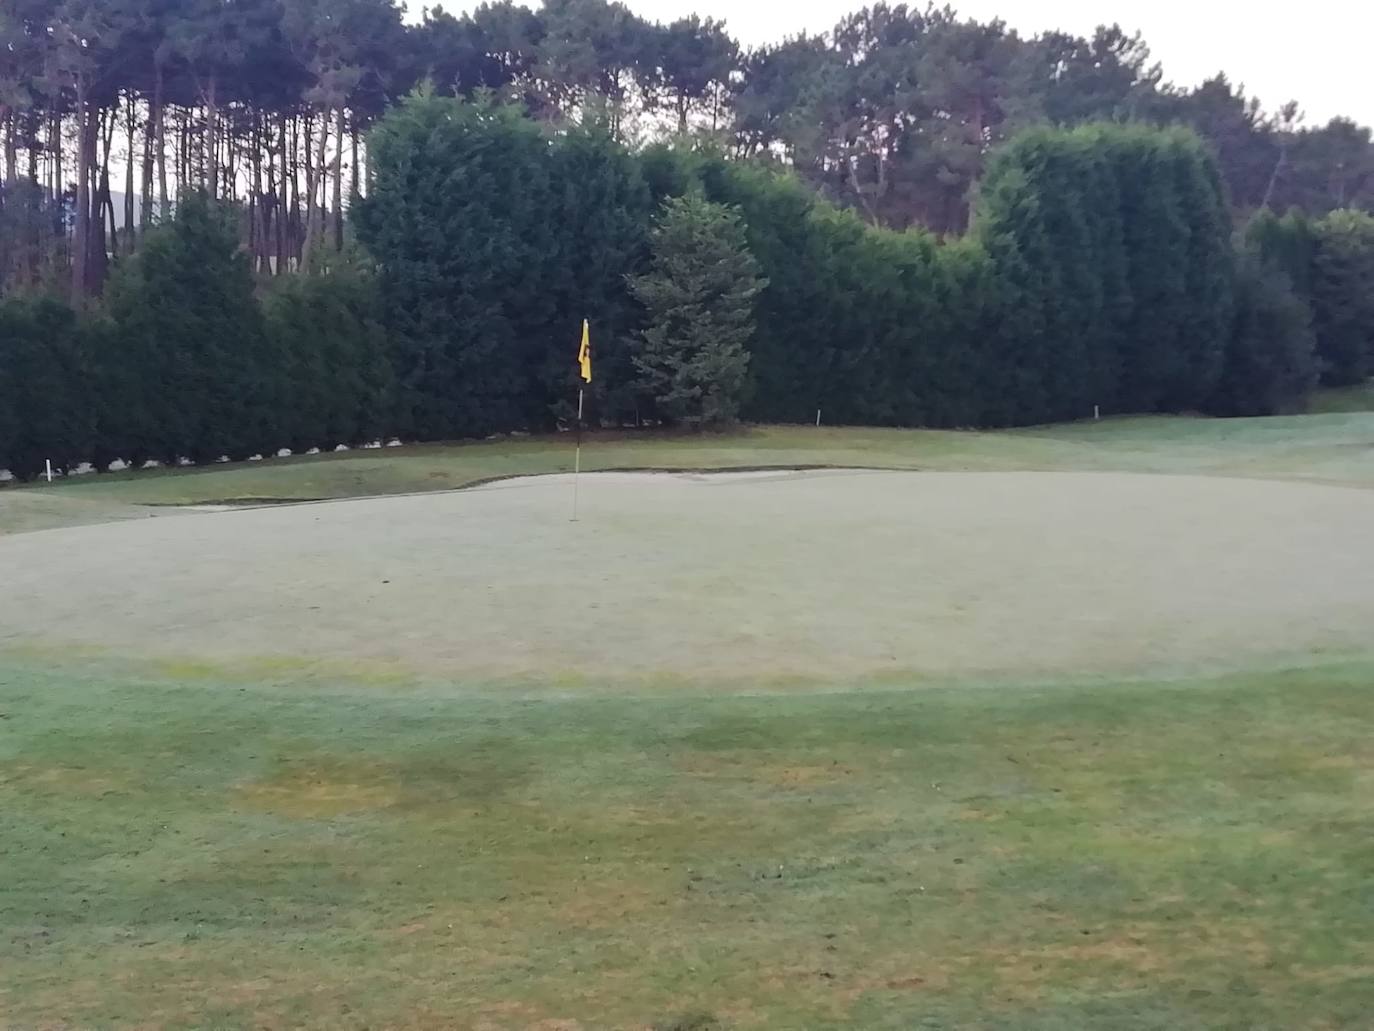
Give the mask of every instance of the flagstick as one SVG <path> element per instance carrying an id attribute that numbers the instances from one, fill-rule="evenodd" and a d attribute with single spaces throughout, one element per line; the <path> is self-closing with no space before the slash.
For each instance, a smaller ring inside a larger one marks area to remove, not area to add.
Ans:
<path id="1" fill-rule="evenodd" d="M 583 408 L 584 398 L 584 388 L 580 388 L 577 422 L 574 485 L 573 512 L 571 521 L 578 522 L 578 489 L 580 477 L 580 458 L 582 443 Z"/>

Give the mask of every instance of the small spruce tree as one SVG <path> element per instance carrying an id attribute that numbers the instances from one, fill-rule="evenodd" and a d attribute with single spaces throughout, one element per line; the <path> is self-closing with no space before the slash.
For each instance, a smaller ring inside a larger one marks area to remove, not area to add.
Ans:
<path id="1" fill-rule="evenodd" d="M 646 322 L 634 359 L 640 387 L 654 402 L 658 413 L 667 421 L 697 427 L 730 423 L 737 418 L 745 397 L 750 356 L 749 345 L 755 329 L 754 301 L 767 284 L 748 246 L 745 228 L 737 212 L 694 193 L 665 202 L 651 240 L 652 257 L 649 272 L 630 281 L 633 294 L 645 310 Z"/>

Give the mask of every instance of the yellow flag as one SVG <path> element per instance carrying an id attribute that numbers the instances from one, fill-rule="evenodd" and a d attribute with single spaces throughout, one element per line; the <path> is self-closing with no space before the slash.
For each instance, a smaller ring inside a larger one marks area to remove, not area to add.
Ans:
<path id="1" fill-rule="evenodd" d="M 581 379 L 587 383 L 592 383 L 592 371 L 591 350 L 589 321 L 584 320 L 582 337 L 578 355 L 578 361 Z"/>

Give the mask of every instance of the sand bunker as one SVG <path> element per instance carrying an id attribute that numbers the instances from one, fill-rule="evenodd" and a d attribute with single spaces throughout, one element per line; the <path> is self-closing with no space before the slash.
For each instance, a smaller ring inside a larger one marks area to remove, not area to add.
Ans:
<path id="1" fill-rule="evenodd" d="M 461 679 L 580 676 L 614 679 L 677 675 L 743 680 L 789 676 L 831 678 L 908 671 L 938 675 L 1134 672 L 1188 664 L 1229 664 L 1322 651 L 1366 651 L 1374 637 L 1374 492 L 1291 483 L 1140 475 L 1031 473 L 937 474 L 832 471 L 718 476 L 603 474 L 581 480 L 581 521 L 570 523 L 571 485 L 566 476 L 508 481 L 465 492 L 271 508 L 62 529 L 0 538 L 0 646 L 93 646 L 115 654 L 233 661 L 286 658 L 407 669 Z"/>

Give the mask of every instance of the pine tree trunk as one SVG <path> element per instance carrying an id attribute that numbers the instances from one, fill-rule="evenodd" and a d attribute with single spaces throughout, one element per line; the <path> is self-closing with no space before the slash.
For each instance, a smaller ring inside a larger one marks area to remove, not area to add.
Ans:
<path id="1" fill-rule="evenodd" d="M 265 116 L 262 127 L 262 147 L 266 160 L 261 208 L 260 271 L 267 274 L 272 272 L 272 256 L 275 251 L 277 180 L 276 175 L 276 152 L 273 144 L 270 120 Z"/>
<path id="2" fill-rule="evenodd" d="M 134 174 L 136 143 L 135 95 L 130 91 L 127 97 L 127 155 L 125 165 L 125 185 L 123 202 L 124 214 L 125 250 L 130 253 L 134 250 L 135 235 L 134 198 Z"/>
<path id="3" fill-rule="evenodd" d="M 301 120 L 293 118 L 291 122 L 290 163 L 290 202 L 288 223 L 289 251 L 290 259 L 299 267 L 302 239 L 300 216 L 300 152 Z M 307 145 L 307 158 L 309 150 Z"/>
<path id="4" fill-rule="evenodd" d="M 53 157 L 53 182 L 50 194 L 51 200 L 59 201 L 64 191 L 62 132 L 62 120 L 61 115 L 54 115 L 52 119 L 49 143 L 52 149 Z"/>
<path id="5" fill-rule="evenodd" d="M 262 161 L 263 141 L 261 131 L 261 119 L 255 110 L 251 123 L 249 147 L 250 151 L 249 163 L 251 171 L 249 193 L 249 252 L 252 265 L 255 270 L 259 268 L 265 233 L 263 222 L 265 211 L 262 201 Z"/>
<path id="6" fill-rule="evenodd" d="M 351 161 L 350 170 L 351 174 L 350 205 L 360 196 L 359 140 L 359 134 L 355 115 L 355 123 L 351 128 Z"/>
<path id="7" fill-rule="evenodd" d="M 177 119 L 175 144 L 175 158 L 176 178 L 179 193 L 184 191 L 189 180 L 189 158 L 187 154 L 187 120 L 184 116 Z"/>
<path id="8" fill-rule="evenodd" d="M 278 275 L 285 274 L 287 262 L 287 214 L 288 186 L 287 179 L 289 166 L 287 148 L 287 117 L 283 113 L 280 118 L 280 141 L 278 179 L 278 198 L 276 208 L 276 235 L 277 265 L 275 270 Z"/>
<path id="9" fill-rule="evenodd" d="M 155 78 L 153 95 L 149 103 L 148 119 L 145 128 L 141 173 L 139 227 L 145 232 L 151 221 L 151 210 L 153 202 L 153 185 L 155 162 L 154 153 L 157 137 L 157 124 L 159 119 L 161 98 L 161 66 L 155 68 Z"/>
<path id="10" fill-rule="evenodd" d="M 212 74 L 209 80 L 208 89 L 204 95 L 206 107 L 206 143 L 205 147 L 208 163 L 205 180 L 207 192 L 212 199 L 218 199 L 219 175 L 218 153 L 219 137 L 219 115 L 217 101 L 218 78 L 216 74 Z"/>
<path id="11" fill-rule="evenodd" d="M 157 165 L 158 193 L 158 219 L 167 219 L 169 202 L 165 134 L 165 113 L 162 94 L 163 86 L 163 71 L 160 65 L 157 70 L 155 93 L 155 109 L 152 115 L 152 119 L 155 131 L 155 153 Z"/>
<path id="12" fill-rule="evenodd" d="M 7 190 L 7 197 L 17 181 L 17 162 L 18 158 L 16 142 L 15 125 L 17 114 L 13 108 L 5 107 L 4 112 L 4 152 L 5 170 L 4 179 Z"/>
<path id="13" fill-rule="evenodd" d="M 91 168 L 94 203 L 92 212 L 93 228 L 89 250 L 90 266 L 87 277 L 87 292 L 96 297 L 102 292 L 108 266 L 109 251 L 117 249 L 118 243 L 113 204 L 110 188 L 109 166 L 118 111 L 116 107 L 107 112 L 99 110 L 97 143 L 94 162 Z"/>
<path id="14" fill-rule="evenodd" d="M 237 174 L 240 149 L 232 133 L 223 133 L 223 141 L 225 161 L 224 166 L 225 174 L 222 186 L 225 200 L 232 202 L 236 200 Z"/>
<path id="15" fill-rule="evenodd" d="M 94 143 L 94 127 L 89 116 L 86 83 L 83 76 L 77 75 L 76 80 L 76 114 L 78 129 L 78 163 L 77 186 L 71 260 L 71 288 L 73 303 L 79 304 L 85 299 L 87 287 L 87 266 L 90 223 L 90 194 L 89 190 L 91 157 Z M 58 151 L 60 162 L 60 141 Z"/>
<path id="16" fill-rule="evenodd" d="M 342 197 L 342 182 L 343 176 L 342 161 L 345 137 L 345 115 L 344 106 L 340 103 L 336 118 L 335 147 L 333 174 L 333 194 L 332 198 L 334 227 L 334 249 L 342 252 L 344 241 L 344 223 Z"/>
<path id="17" fill-rule="evenodd" d="M 328 137 L 328 118 L 323 116 L 320 120 L 320 142 L 317 160 L 312 154 L 313 134 L 313 116 L 307 116 L 306 151 L 307 158 L 306 173 L 306 217 L 302 247 L 301 264 L 302 268 L 306 268 L 315 243 L 317 215 L 317 197 L 318 177 L 323 167 L 325 155 L 324 150 Z"/>

